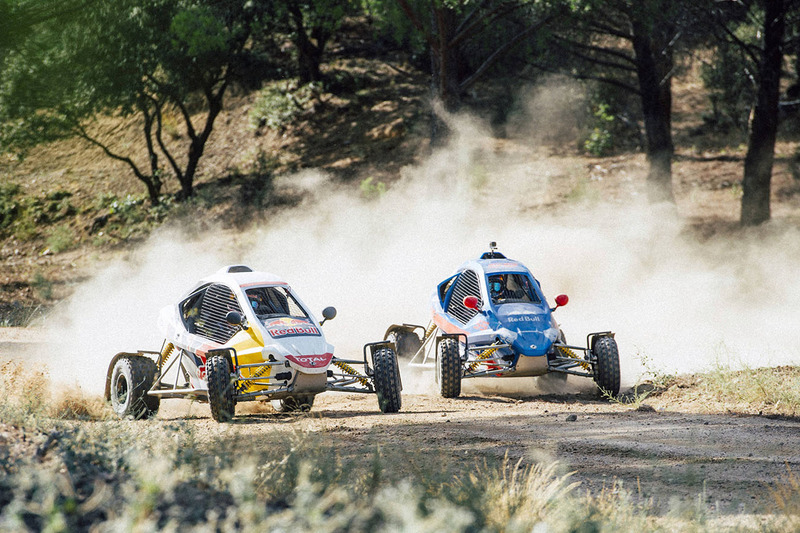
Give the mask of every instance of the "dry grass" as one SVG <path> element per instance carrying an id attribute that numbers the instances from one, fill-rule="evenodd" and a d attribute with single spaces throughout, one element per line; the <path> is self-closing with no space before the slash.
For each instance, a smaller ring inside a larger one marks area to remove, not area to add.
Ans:
<path id="1" fill-rule="evenodd" d="M 772 508 L 758 515 L 717 515 L 702 496 L 665 514 L 614 481 L 595 494 L 584 490 L 561 465 L 548 459 L 511 461 L 508 457 L 493 463 L 468 464 L 444 450 L 418 455 L 413 450 L 373 448 L 369 455 L 345 456 L 321 434 L 307 431 L 265 433 L 262 440 L 271 444 L 252 454 L 238 438 L 236 425 L 199 440 L 195 426 L 181 422 L 155 420 L 134 422 L 105 418 L 103 402 L 74 390 L 53 399 L 47 376 L 7 363 L 0 367 L 0 414 L 7 424 L 0 427 L 0 530 L 97 531 L 167 530 L 196 531 L 310 531 L 561 532 L 590 531 L 639 532 L 795 531 L 800 513 L 800 482 L 791 470 L 770 489 Z M 721 370 L 719 378 L 703 376 L 711 392 L 713 383 L 726 381 Z M 760 405 L 762 396 L 746 396 Z M 231 453 L 231 443 L 236 442 L 236 453 Z"/>

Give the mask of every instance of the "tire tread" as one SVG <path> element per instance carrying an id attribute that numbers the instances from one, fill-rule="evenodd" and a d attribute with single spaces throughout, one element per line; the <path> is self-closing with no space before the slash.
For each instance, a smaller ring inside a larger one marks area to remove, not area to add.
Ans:
<path id="1" fill-rule="evenodd" d="M 384 413 L 397 413 L 401 408 L 402 404 L 400 375 L 397 361 L 397 357 L 393 349 L 389 348 L 378 348 L 373 353 L 374 383 L 377 395 L 380 410 Z"/>
<path id="2" fill-rule="evenodd" d="M 450 338 L 446 338 L 439 341 L 436 363 L 436 369 L 440 395 L 445 398 L 455 398 L 459 396 L 461 392 L 462 365 L 459 353 L 458 342 L 454 339 Z"/>

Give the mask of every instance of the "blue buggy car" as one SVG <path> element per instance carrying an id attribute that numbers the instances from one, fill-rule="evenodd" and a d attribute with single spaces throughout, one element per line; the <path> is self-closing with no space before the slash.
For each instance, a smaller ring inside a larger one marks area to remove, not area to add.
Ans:
<path id="1" fill-rule="evenodd" d="M 435 368 L 439 391 L 443 397 L 454 398 L 460 396 L 462 379 L 477 377 L 527 377 L 556 373 L 565 377 L 569 374 L 592 378 L 601 390 L 612 395 L 618 394 L 620 387 L 620 370 L 618 350 L 613 332 L 607 331 L 588 334 L 586 347 L 568 345 L 564 335 L 552 314 L 557 308 L 567 304 L 568 297 L 562 294 L 555 298 L 556 306 L 551 308 L 541 290 L 539 282 L 522 263 L 507 258 L 496 250 L 496 244 L 491 242 L 489 251 L 461 265 L 454 274 L 439 283 L 431 299 L 432 319 L 427 327 L 411 324 L 395 324 L 388 328 L 384 338 L 394 343 L 398 356 L 410 359 L 408 363 L 412 367 Z"/>

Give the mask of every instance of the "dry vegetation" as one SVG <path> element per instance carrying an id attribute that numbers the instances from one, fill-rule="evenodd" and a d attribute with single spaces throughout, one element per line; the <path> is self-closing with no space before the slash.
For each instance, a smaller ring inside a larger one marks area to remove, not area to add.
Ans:
<path id="1" fill-rule="evenodd" d="M 755 492 L 766 496 L 757 509 L 739 514 L 720 511 L 700 493 L 693 499 L 656 504 L 638 486 L 614 478 L 595 488 L 557 461 L 519 457 L 509 450 L 465 455 L 458 447 L 430 447 L 420 454 L 420 437 L 400 442 L 384 434 L 391 427 L 417 432 L 399 420 L 371 430 L 327 410 L 329 414 L 275 414 L 268 408 L 251 408 L 238 424 L 206 426 L 204 419 L 185 415 L 136 422 L 111 418 L 109 409 L 79 392 L 51 394 L 46 376 L 6 362 L 0 373 L 0 529 L 18 531 L 113 531 L 128 530 L 237 531 L 527 531 L 536 530 L 557 531 L 796 531 L 800 514 L 800 484 L 791 469 Z M 700 411 L 718 412 L 717 404 L 742 413 L 771 407 L 776 412 L 796 412 L 799 402 L 778 404 L 758 387 L 735 401 L 713 374 L 686 379 L 666 378 L 660 388 L 651 388 L 646 402 L 639 405 L 639 417 L 667 406 L 682 412 Z M 792 369 L 755 371 L 756 381 L 797 379 Z M 514 400 L 555 411 L 568 397 L 556 397 Z M 614 412 L 586 398 L 579 401 L 593 410 L 581 413 Z M 444 410 L 460 424 L 454 404 Z M 682 482 L 673 479 L 670 483 L 678 490 Z M 627 410 L 616 407 L 619 417 Z M 271 429 L 262 431 L 267 419 Z"/>

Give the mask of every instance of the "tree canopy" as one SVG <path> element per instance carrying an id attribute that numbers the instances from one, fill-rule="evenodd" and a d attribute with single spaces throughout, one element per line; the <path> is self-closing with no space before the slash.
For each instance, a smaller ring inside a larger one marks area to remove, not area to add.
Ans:
<path id="1" fill-rule="evenodd" d="M 262 19 L 258 4 L 245 1 L 120 0 L 113 2 L 98 2 L 67 21 L 54 19 L 44 23 L 15 51 L 10 52 L 3 74 L 4 82 L 0 91 L 0 116 L 3 126 L 0 132 L 4 145 L 24 150 L 38 143 L 74 135 L 100 148 L 110 157 L 126 163 L 137 178 L 146 185 L 151 202 L 158 203 L 163 181 L 162 155 L 180 183 L 183 196 L 191 196 L 197 166 L 222 106 L 226 89 L 242 75 L 250 52 L 247 47 L 254 30 Z M 135 115 L 141 119 L 144 157 L 98 138 L 90 126 L 101 114 L 113 114 L 123 117 Z M 166 142 L 163 133 L 163 117 L 166 112 L 175 112 L 183 123 L 187 140 L 184 146 Z M 192 103 L 196 97 L 203 101 L 202 112 L 196 113 Z"/>
<path id="2" fill-rule="evenodd" d="M 373 50 L 387 42 L 404 51 L 416 66 L 430 71 L 431 97 L 449 112 L 459 111 L 474 87 L 484 79 L 512 88 L 530 82 L 531 76 L 553 73 L 570 75 L 589 84 L 599 83 L 636 96 L 638 110 L 629 120 L 639 130 L 650 165 L 648 180 L 653 201 L 672 201 L 672 80 L 682 58 L 699 50 L 716 54 L 702 70 L 717 127 L 727 113 L 750 138 L 744 173 L 743 223 L 759 223 L 769 218 L 768 202 L 781 82 L 800 75 L 797 0 L 758 0 L 710 5 L 683 0 L 263 0 L 0 0 L 0 147 L 22 153 L 41 143 L 76 135 L 126 166 L 146 188 L 152 204 L 159 203 L 166 179 L 177 179 L 182 199 L 191 196 L 200 162 L 231 85 L 255 88 L 269 76 L 298 78 L 301 83 L 327 84 L 325 63 L 330 43 L 349 16 L 375 22 Z M 129 146 L 99 137 L 96 123 L 104 115 L 138 120 L 142 142 Z M 611 101 L 598 101 L 603 118 L 621 113 Z M 433 116 L 431 122 L 431 140 L 443 140 L 443 124 Z M 179 124 L 180 135 L 165 135 L 165 121 Z M 794 57 L 794 71 L 787 73 L 785 53 Z"/>

